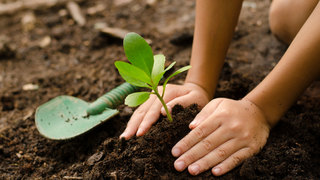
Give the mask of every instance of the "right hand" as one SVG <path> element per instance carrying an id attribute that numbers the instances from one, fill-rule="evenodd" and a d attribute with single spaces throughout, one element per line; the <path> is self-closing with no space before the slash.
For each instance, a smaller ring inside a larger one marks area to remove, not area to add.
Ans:
<path id="1" fill-rule="evenodd" d="M 166 113 L 161 103 L 155 95 L 151 95 L 149 99 L 144 103 L 136 109 L 129 121 L 125 130 L 120 136 L 120 138 L 130 139 L 135 133 L 137 137 L 145 134 L 150 128 L 158 119 L 160 117 L 160 113 L 166 116 Z M 179 85 L 167 84 L 166 91 L 164 96 L 164 100 L 168 107 L 170 113 L 175 104 L 179 104 L 185 107 L 190 105 L 194 103 L 198 104 L 202 108 L 210 101 L 208 93 L 201 87 L 199 85 L 192 83 L 186 83 L 183 85 Z M 159 86 L 158 88 L 160 95 L 162 92 L 162 86 Z"/>

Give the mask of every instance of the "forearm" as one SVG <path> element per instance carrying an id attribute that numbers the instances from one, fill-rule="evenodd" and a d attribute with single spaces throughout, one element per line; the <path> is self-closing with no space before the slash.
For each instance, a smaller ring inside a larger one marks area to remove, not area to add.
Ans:
<path id="1" fill-rule="evenodd" d="M 273 126 L 287 110 L 296 100 L 299 96 L 320 74 L 320 26 L 319 22 L 320 16 L 320 2 L 301 29 L 278 64 L 266 78 L 253 90 L 244 98 L 251 101 L 263 110 L 271 126 Z"/>
<path id="2" fill-rule="evenodd" d="M 241 8 L 242 0 L 197 0 L 196 5 L 196 16 L 194 37 L 191 60 L 192 67 L 189 71 L 185 82 L 191 82 L 196 84 L 205 89 L 210 97 L 209 98 L 213 97 L 216 86 L 223 63 L 236 25 Z"/>

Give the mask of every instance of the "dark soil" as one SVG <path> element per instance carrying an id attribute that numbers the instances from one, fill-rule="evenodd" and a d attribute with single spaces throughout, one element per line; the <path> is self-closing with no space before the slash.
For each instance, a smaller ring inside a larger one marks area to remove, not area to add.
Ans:
<path id="1" fill-rule="evenodd" d="M 123 82 L 112 63 L 117 60 L 125 60 L 121 41 L 101 33 L 94 29 L 95 24 L 103 22 L 109 26 L 134 31 L 151 40 L 154 53 L 164 53 L 170 62 L 177 61 L 177 68 L 188 64 L 190 56 L 194 20 L 194 0 L 183 1 L 159 0 L 149 5 L 146 0 L 129 1 L 117 0 L 93 0 L 91 1 L 78 1 L 87 20 L 86 26 L 80 27 L 74 22 L 66 9 L 65 5 L 54 6 L 50 8 L 41 8 L 34 10 L 23 10 L 13 14 L 0 16 L 0 69 L 0 179 L 216 179 L 209 171 L 194 177 L 185 171 L 180 173 L 174 170 L 173 163 L 175 159 L 171 155 L 171 147 L 189 132 L 188 124 L 200 110 L 195 105 L 185 108 L 176 105 L 173 111 L 174 122 L 170 123 L 162 116 L 145 136 L 131 139 L 127 141 L 118 139 L 134 109 L 120 105 L 120 114 L 89 132 L 73 139 L 62 141 L 54 141 L 41 137 L 34 124 L 34 114 L 37 107 L 55 97 L 64 94 L 74 96 L 91 102 Z M 273 128 L 267 143 L 260 153 L 247 160 L 235 169 L 218 179 L 320 179 L 320 141 L 320 97 L 319 84 L 315 83 L 283 117 L 277 126 Z M 245 1 L 240 20 L 230 47 L 217 89 L 216 96 L 240 99 L 256 85 L 274 66 L 287 47 L 277 41 L 270 32 L 267 19 L 269 0 L 257 1 Z M 22 19 L 30 13 L 34 14 L 35 20 L 33 25 L 23 24 Z M 104 5 L 104 10 L 92 13 L 89 9 L 98 5 Z M 181 84 L 185 74 L 176 78 L 171 82 Z M 32 90 L 24 88 L 29 83 L 39 87 Z M 48 45 L 40 45 L 46 37 L 51 37 Z M 14 0 L 0 0 L 1 3 L 10 3 Z M 120 5 L 115 2 L 125 2 Z"/>

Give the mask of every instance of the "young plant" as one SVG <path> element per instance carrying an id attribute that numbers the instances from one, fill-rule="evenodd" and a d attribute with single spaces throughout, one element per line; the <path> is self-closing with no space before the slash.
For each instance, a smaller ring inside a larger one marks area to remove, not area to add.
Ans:
<path id="1" fill-rule="evenodd" d="M 125 100 L 125 104 L 131 107 L 135 107 L 145 102 L 149 98 L 151 94 L 155 94 L 158 98 L 162 104 L 167 114 L 167 116 L 170 122 L 172 121 L 172 117 L 168 110 L 167 106 L 163 99 L 165 92 L 166 86 L 169 80 L 174 76 L 187 70 L 191 68 L 191 66 L 186 66 L 179 69 L 172 74 L 164 81 L 162 93 L 160 94 L 157 88 L 164 74 L 174 66 L 175 62 L 171 63 L 165 70 L 165 56 L 161 54 L 153 55 L 152 49 L 146 41 L 139 35 L 135 33 L 131 32 L 126 35 L 124 39 L 124 49 L 126 56 L 131 63 L 127 63 L 122 61 L 116 61 L 115 65 L 123 79 L 129 83 L 135 86 L 148 88 L 152 90 L 151 92 L 139 92 L 133 93 L 127 96 Z"/>

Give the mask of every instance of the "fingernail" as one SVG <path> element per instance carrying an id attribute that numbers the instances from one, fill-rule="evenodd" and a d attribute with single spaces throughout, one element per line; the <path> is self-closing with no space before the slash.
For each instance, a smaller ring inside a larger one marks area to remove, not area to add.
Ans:
<path id="1" fill-rule="evenodd" d="M 172 153 L 173 156 L 176 157 L 177 157 L 181 154 L 181 150 L 178 148 L 173 148 Z"/>
<path id="2" fill-rule="evenodd" d="M 139 128 L 136 134 L 136 136 L 141 136 L 142 135 L 144 130 L 141 128 Z"/>
<path id="3" fill-rule="evenodd" d="M 122 138 L 126 138 L 127 134 L 127 132 L 123 132 L 120 136 L 119 138 L 121 139 Z"/>
<path id="4" fill-rule="evenodd" d="M 171 106 L 169 105 L 167 105 L 168 111 L 171 112 L 172 110 Z"/>
<path id="5" fill-rule="evenodd" d="M 161 113 L 164 115 L 166 115 L 165 109 L 162 107 L 161 109 Z"/>
<path id="6" fill-rule="evenodd" d="M 191 122 L 190 125 L 191 126 L 196 126 L 197 125 L 197 121 L 195 120 Z"/>
<path id="7" fill-rule="evenodd" d="M 199 165 L 195 164 L 193 166 L 192 164 L 189 168 L 191 174 L 192 173 L 194 175 L 195 175 L 199 174 L 200 170 L 200 169 Z"/>
<path id="8" fill-rule="evenodd" d="M 217 167 L 213 169 L 213 171 L 214 175 L 220 175 L 221 171 L 221 168 Z"/>
<path id="9" fill-rule="evenodd" d="M 185 165 L 184 161 L 180 161 L 182 160 L 178 161 L 175 163 L 175 167 L 177 171 L 181 171 L 185 169 Z"/>

